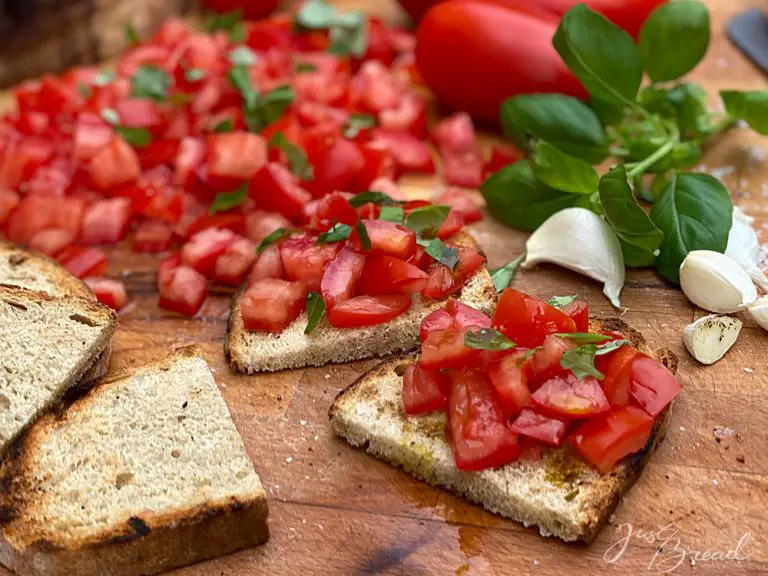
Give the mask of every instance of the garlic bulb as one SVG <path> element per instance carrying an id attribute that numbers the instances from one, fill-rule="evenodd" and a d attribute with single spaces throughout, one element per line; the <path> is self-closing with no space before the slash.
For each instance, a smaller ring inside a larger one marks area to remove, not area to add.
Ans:
<path id="1" fill-rule="evenodd" d="M 625 270 L 621 245 L 611 226 L 598 215 L 588 209 L 577 207 L 572 207 L 559 211 L 546 220 L 529 238 L 526 245 L 527 255 L 522 268 L 531 268 L 542 262 L 554 263 L 604 283 L 603 292 L 614 307 L 620 307 L 619 295 L 624 283 Z"/>
<path id="2" fill-rule="evenodd" d="M 708 311 L 720 313 L 732 313 L 748 307 L 757 300 L 756 288 L 747 274 L 736 261 L 721 253 L 705 250 L 690 251 L 680 267 L 680 284 L 682 290 L 691 302 Z"/>
<path id="3" fill-rule="evenodd" d="M 695 321 L 684 328 L 683 335 L 684 344 L 692 356 L 701 363 L 709 365 L 721 359 L 733 345 L 737 339 L 742 327 L 742 321 L 727 316 L 709 315 Z"/>
<path id="4" fill-rule="evenodd" d="M 748 274 L 755 283 L 768 290 L 768 279 L 758 265 L 760 248 L 757 236 L 746 215 L 738 209 L 734 209 L 732 226 L 729 235 L 728 242 L 725 254 L 737 262 Z"/>
<path id="5" fill-rule="evenodd" d="M 768 296 L 761 296 L 748 310 L 753 319 L 764 329 L 768 331 Z"/>

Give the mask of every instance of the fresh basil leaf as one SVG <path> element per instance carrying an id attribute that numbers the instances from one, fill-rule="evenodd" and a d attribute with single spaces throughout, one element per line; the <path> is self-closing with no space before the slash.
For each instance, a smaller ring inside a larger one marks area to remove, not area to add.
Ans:
<path id="1" fill-rule="evenodd" d="M 381 207 L 379 218 L 381 220 L 392 222 L 398 224 L 402 224 L 404 220 L 404 211 L 402 207 L 396 206 L 385 206 L 387 205 Z"/>
<path id="2" fill-rule="evenodd" d="M 489 271 L 493 282 L 497 292 L 501 292 L 508 287 L 515 275 L 518 267 L 525 257 L 525 252 L 505 265 L 499 268 Z"/>
<path id="3" fill-rule="evenodd" d="M 554 335 L 571 340 L 579 344 L 597 344 L 611 340 L 610 336 L 600 334 L 590 333 L 572 332 L 574 333 L 558 333 Z"/>
<path id="4" fill-rule="evenodd" d="M 141 38 L 134 27 L 131 22 L 126 22 L 124 26 L 125 35 L 129 45 L 136 45 L 141 43 Z"/>
<path id="5" fill-rule="evenodd" d="M 276 121 L 283 115 L 285 111 L 293 102 L 295 98 L 295 94 L 291 86 L 285 85 L 276 88 L 265 94 L 263 98 L 262 110 L 261 114 L 264 122 L 264 126 L 268 126 Z"/>
<path id="6" fill-rule="evenodd" d="M 339 14 L 330 30 L 329 37 L 330 41 L 329 52 L 342 56 L 351 56 L 362 57 L 366 52 L 368 45 L 368 20 L 361 12 L 348 12 L 343 14 Z"/>
<path id="7" fill-rule="evenodd" d="M 109 85 L 115 78 L 115 73 L 111 70 L 104 70 L 97 74 L 93 80 L 93 85 L 101 87 Z"/>
<path id="8" fill-rule="evenodd" d="M 374 116 L 367 114 L 351 114 L 344 129 L 344 135 L 348 138 L 354 138 L 359 134 L 361 130 L 373 128 L 376 124 L 376 119 Z"/>
<path id="9" fill-rule="evenodd" d="M 247 67 L 237 66 L 230 69 L 228 75 L 229 81 L 240 93 L 244 101 L 247 113 L 256 107 L 259 101 L 259 93 L 251 84 L 249 71 Z"/>
<path id="10" fill-rule="evenodd" d="M 651 220 L 663 233 L 663 239 L 659 248 L 660 252 L 656 259 L 656 266 L 660 273 L 675 284 L 679 284 L 679 269 L 682 262 L 689 252 L 695 250 L 711 250 L 723 253 L 725 250 L 732 221 L 732 205 L 728 191 L 719 180 L 709 175 L 686 173 L 672 176 L 665 191 L 653 206 L 650 215 Z"/>
<path id="11" fill-rule="evenodd" d="M 232 132 L 234 129 L 234 125 L 231 118 L 225 118 L 216 125 L 213 129 L 213 133 L 223 133 Z"/>
<path id="12" fill-rule="evenodd" d="M 182 106 L 190 103 L 193 97 L 187 93 L 177 92 L 170 95 L 168 101 L 172 104 L 178 106 Z"/>
<path id="13" fill-rule="evenodd" d="M 560 363 L 562 367 L 572 372 L 576 378 L 580 380 L 589 377 L 593 377 L 599 380 L 604 380 L 604 375 L 595 368 L 594 361 L 598 346 L 594 344 L 587 344 L 565 351 L 562 355 Z"/>
<path id="14" fill-rule="evenodd" d="M 598 117 L 586 104 L 575 98 L 559 94 L 533 94 L 516 96 L 505 100 L 501 107 L 501 122 L 504 132 L 521 149 L 527 146 L 529 137 L 546 141 L 565 153 L 593 164 L 600 162 L 608 156 L 609 146 L 605 133 Z"/>
<path id="15" fill-rule="evenodd" d="M 754 130 L 762 135 L 768 135 L 768 91 L 721 91 L 720 94 L 727 112 L 731 117 L 743 120 Z"/>
<path id="16" fill-rule="evenodd" d="M 313 179 L 313 168 L 309 162 L 304 150 L 290 142 L 281 131 L 277 131 L 270 139 L 268 143 L 270 148 L 278 148 L 286 155 L 292 173 L 304 181 Z"/>
<path id="17" fill-rule="evenodd" d="M 358 194 L 349 199 L 349 203 L 354 207 L 357 208 L 369 203 L 387 205 L 396 205 L 402 203 L 395 200 L 385 193 L 369 190 Z"/>
<path id="18" fill-rule="evenodd" d="M 533 356 L 536 352 L 542 348 L 540 345 L 536 347 L 528 350 L 521 355 L 518 359 L 516 363 L 516 367 L 520 367 L 524 362 Z"/>
<path id="19" fill-rule="evenodd" d="M 589 105 L 603 126 L 608 126 L 617 124 L 621 122 L 625 115 L 626 109 L 626 105 L 623 104 L 609 103 L 595 97 L 591 97 Z"/>
<path id="20" fill-rule="evenodd" d="M 707 104 L 708 94 L 699 84 L 685 82 L 668 89 L 651 86 L 644 88 L 640 94 L 640 102 L 643 107 L 650 112 L 677 121 L 682 139 L 698 138 L 708 132 L 711 115 Z"/>
<path id="21" fill-rule="evenodd" d="M 710 39 L 710 22 L 708 9 L 698 1 L 679 0 L 660 6 L 653 11 L 643 25 L 639 33 L 638 48 L 644 67 L 653 82 L 665 82 L 675 80 L 690 72 L 703 58 L 708 48 Z"/>
<path id="22" fill-rule="evenodd" d="M 205 71 L 199 68 L 188 68 L 184 72 L 185 79 L 189 82 L 196 82 L 202 80 L 206 75 Z"/>
<path id="23" fill-rule="evenodd" d="M 350 236 L 352 229 L 349 225 L 341 223 L 336 223 L 331 229 L 326 232 L 319 235 L 317 239 L 317 243 L 320 244 L 337 242 L 345 240 Z"/>
<path id="24" fill-rule="evenodd" d="M 223 14 L 213 13 L 209 13 L 206 17 L 203 23 L 203 28 L 209 32 L 214 32 L 218 30 L 223 30 L 228 33 L 230 41 L 234 43 L 242 42 L 247 38 L 247 33 L 243 24 L 242 19 L 243 15 L 241 10 L 237 9 Z"/>
<path id="25" fill-rule="evenodd" d="M 547 185 L 558 190 L 575 194 L 591 194 L 598 190 L 598 174 L 590 164 L 566 154 L 544 141 L 533 142 L 531 161 L 531 167 L 537 178 Z"/>
<path id="26" fill-rule="evenodd" d="M 83 98 L 88 99 L 92 96 L 93 92 L 91 87 L 87 84 L 83 82 L 78 82 L 77 88 L 78 92 Z"/>
<path id="27" fill-rule="evenodd" d="M 653 259 L 653 253 L 662 242 L 663 234 L 653 223 L 648 215 L 637 203 L 628 184 L 626 171 L 623 165 L 619 165 L 608 172 L 600 179 L 599 190 L 601 202 L 605 218 L 615 232 L 621 242 L 624 254 L 632 259 L 631 266 L 648 266 L 647 257 L 643 258 L 643 254 L 650 254 Z"/>
<path id="28" fill-rule="evenodd" d="M 653 173 L 664 172 L 674 168 L 688 168 L 697 164 L 701 157 L 702 151 L 700 147 L 694 141 L 676 143 L 671 150 L 665 155 L 644 170 Z M 629 144 L 629 154 L 628 159 L 638 161 L 643 160 L 655 152 L 660 148 L 666 144 L 666 139 L 658 139 L 655 138 L 647 140 L 637 140 Z"/>
<path id="29" fill-rule="evenodd" d="M 564 15 L 553 38 L 554 46 L 569 68 L 593 96 L 610 103 L 633 105 L 642 79 L 643 71 L 639 53 L 632 39 L 626 32 L 583 4 L 578 4 Z"/>
<path id="30" fill-rule="evenodd" d="M 168 97 L 168 93 L 171 83 L 171 79 L 167 73 L 163 69 L 150 65 L 141 65 L 131 79 L 131 97 L 138 98 L 147 98 L 159 101 L 166 101 Z"/>
<path id="31" fill-rule="evenodd" d="M 608 354 L 625 345 L 632 346 L 632 341 L 625 339 L 621 339 L 619 340 L 613 340 L 602 345 L 598 347 L 596 352 L 596 356 Z"/>
<path id="32" fill-rule="evenodd" d="M 307 296 L 306 306 L 308 319 L 308 322 L 304 332 L 305 335 L 309 335 L 316 327 L 322 319 L 326 311 L 326 305 L 321 295 L 316 292 L 310 292 Z"/>
<path id="33" fill-rule="evenodd" d="M 650 203 L 655 203 L 668 187 L 670 178 L 670 174 L 666 172 L 655 173 L 648 190 L 650 197 L 650 199 L 643 198 Z"/>
<path id="34" fill-rule="evenodd" d="M 438 231 L 447 217 L 450 210 L 450 206 L 428 205 L 411 211 L 405 218 L 404 223 L 407 227 L 415 231 L 419 240 L 430 240 L 436 237 Z"/>
<path id="35" fill-rule="evenodd" d="M 567 295 L 565 296 L 554 296 L 547 301 L 548 304 L 560 310 L 568 306 L 572 303 L 577 299 L 577 295 Z"/>
<path id="36" fill-rule="evenodd" d="M 625 266 L 635 268 L 644 268 L 654 266 L 656 258 L 655 252 L 650 252 L 642 248 L 632 245 L 620 240 L 624 262 Z"/>
<path id="37" fill-rule="evenodd" d="M 225 193 L 218 193 L 209 208 L 208 213 L 211 215 L 215 214 L 219 212 L 226 211 L 240 206 L 246 202 L 248 195 L 248 184 L 246 183 L 241 186 L 234 191 Z"/>
<path id="38" fill-rule="evenodd" d="M 527 161 L 521 160 L 501 169 L 491 176 L 480 188 L 491 214 L 498 220 L 510 226 L 525 231 L 532 232 L 553 214 L 567 207 L 577 206 L 592 209 L 590 196 L 582 194 L 569 194 L 553 189 L 537 179 Z"/>
<path id="39" fill-rule="evenodd" d="M 265 237 L 259 244 L 256 249 L 257 254 L 261 254 L 267 247 L 273 244 L 286 236 L 290 235 L 291 230 L 283 228 L 279 228 L 274 231 Z"/>
<path id="40" fill-rule="evenodd" d="M 372 249 L 372 244 L 365 225 L 362 220 L 358 220 L 355 227 L 361 247 L 365 251 Z"/>
<path id="41" fill-rule="evenodd" d="M 117 126 L 120 122 L 120 118 L 118 112 L 113 108 L 105 108 L 101 110 L 100 116 L 108 123 L 113 126 Z"/>
<path id="42" fill-rule="evenodd" d="M 334 7 L 323 0 L 308 0 L 295 15 L 294 23 L 297 27 L 312 30 L 328 29 L 332 26 L 337 17 L 337 11 Z"/>
<path id="43" fill-rule="evenodd" d="M 147 128 L 141 127 L 136 127 L 116 126 L 116 131 L 129 143 L 135 147 L 140 148 L 146 148 L 152 141 L 152 133 Z"/>
<path id="44" fill-rule="evenodd" d="M 308 73 L 317 72 L 318 70 L 317 66 L 309 62 L 297 62 L 295 65 L 295 71 L 297 74 L 304 73 Z"/>
<path id="45" fill-rule="evenodd" d="M 228 57 L 233 66 L 253 66 L 258 60 L 257 56 L 247 45 L 240 45 L 229 52 Z"/>
<path id="46" fill-rule="evenodd" d="M 516 343 L 497 330 L 490 328 L 483 328 L 476 331 L 469 330 L 465 335 L 464 340 L 465 347 L 475 349 L 497 351 L 504 350 L 508 350 L 516 347 Z"/>
<path id="47" fill-rule="evenodd" d="M 428 254 L 438 262 L 448 267 L 449 269 L 454 270 L 459 262 L 459 253 L 457 247 L 450 247 L 446 245 L 438 238 L 434 238 L 425 248 L 425 252 Z"/>

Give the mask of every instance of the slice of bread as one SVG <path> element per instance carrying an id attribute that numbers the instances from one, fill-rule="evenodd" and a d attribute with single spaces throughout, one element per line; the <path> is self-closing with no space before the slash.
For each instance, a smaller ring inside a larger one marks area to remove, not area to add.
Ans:
<path id="1" fill-rule="evenodd" d="M 253 546 L 269 539 L 267 497 L 207 364 L 194 347 L 180 349 L 164 360 L 108 379 L 61 411 L 44 416 L 13 444 L 9 457 L 0 468 L 0 562 L 21 575 L 101 575 L 120 576 L 153 574 Z"/>
<path id="2" fill-rule="evenodd" d="M 451 449 L 445 434 L 446 417 L 444 411 L 417 417 L 405 416 L 402 405 L 402 375 L 407 365 L 415 361 L 418 354 L 412 353 L 383 363 L 364 375 L 337 396 L 328 414 L 333 430 L 349 442 L 431 484 L 444 487 L 482 505 L 489 510 L 522 523 L 526 526 L 537 525 L 543 536 L 556 536 L 566 541 L 590 542 L 608 519 L 624 493 L 641 473 L 649 457 L 664 434 L 665 414 L 659 416 L 647 446 L 641 451 L 620 462 L 611 473 L 604 476 L 586 464 L 570 448 L 546 449 L 540 461 L 517 461 L 500 468 L 474 472 L 462 472 L 456 468 Z M 651 351 L 640 334 L 617 318 L 592 321 L 591 330 L 609 330 L 630 339 L 640 350 L 661 360 L 671 371 L 676 372 L 677 359 L 669 350 Z"/>
<path id="3" fill-rule="evenodd" d="M 72 296 L 95 300 L 95 296 L 88 286 L 58 263 L 45 255 L 27 250 L 16 244 L 0 239 L 0 284 L 19 287 L 48 294 L 57 297 L 65 297 Z M 83 377 L 83 383 L 98 380 L 108 371 L 111 351 L 112 347 L 108 346 L 100 357 Z"/>
<path id="4" fill-rule="evenodd" d="M 225 353 L 233 369 L 248 373 L 280 370 L 344 362 L 386 355 L 401 351 L 413 349 L 417 344 L 420 325 L 424 317 L 443 305 L 444 301 L 422 298 L 417 295 L 412 306 L 407 312 L 386 324 L 354 329 L 340 329 L 332 327 L 325 317 L 310 335 L 303 334 L 307 324 L 307 316 L 304 312 L 285 330 L 279 334 L 247 331 L 244 327 L 239 304 L 244 289 L 240 290 L 232 302 L 229 318 L 228 332 L 225 342 Z M 484 265 L 468 282 L 458 296 L 459 300 L 475 308 L 490 313 L 495 306 L 497 294 L 487 269 Z M 451 238 L 452 242 L 480 250 L 473 237 L 465 232 Z"/>
<path id="5" fill-rule="evenodd" d="M 94 301 L 77 297 L 57 298 L 20 288 L 0 286 L 0 453 L 4 452 L 17 435 L 41 413 L 57 402 L 67 391 L 82 384 L 81 379 L 108 347 L 117 324 L 115 313 L 109 308 Z"/>

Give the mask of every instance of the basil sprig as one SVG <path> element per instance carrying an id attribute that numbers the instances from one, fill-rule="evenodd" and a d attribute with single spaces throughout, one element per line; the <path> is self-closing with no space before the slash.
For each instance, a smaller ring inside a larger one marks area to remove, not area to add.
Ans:
<path id="1" fill-rule="evenodd" d="M 508 287 L 514 277 L 519 266 L 525 258 L 525 252 L 505 265 L 499 268 L 489 271 L 493 282 L 498 293 Z"/>
<path id="2" fill-rule="evenodd" d="M 211 204 L 208 212 L 211 216 L 216 213 L 233 209 L 242 205 L 246 202 L 248 195 L 248 184 L 245 183 L 233 191 L 224 193 L 218 193 Z"/>
<path id="3" fill-rule="evenodd" d="M 305 336 L 311 334 L 325 315 L 326 311 L 326 305 L 321 295 L 316 292 L 310 292 L 307 296 L 306 305 L 308 320 L 308 322 L 304 332 Z"/>
<path id="4" fill-rule="evenodd" d="M 483 328 L 474 331 L 470 330 L 465 334 L 464 345 L 469 348 L 495 351 L 506 350 L 516 347 L 516 343 L 497 330 L 490 328 Z"/>
<path id="5" fill-rule="evenodd" d="M 278 228 L 264 238 L 262 240 L 259 244 L 256 249 L 257 254 L 261 254 L 266 248 L 282 239 L 283 238 L 291 234 L 291 230 L 283 228 Z"/>
<path id="6" fill-rule="evenodd" d="M 603 380 L 605 375 L 596 369 L 594 363 L 596 356 L 610 353 L 624 345 L 631 345 L 630 340 L 612 340 L 599 345 L 594 343 L 586 344 L 577 347 L 566 351 L 562 355 L 560 363 L 563 368 L 570 370 L 579 379 L 583 379 L 587 377 L 593 377 L 599 380 Z"/>

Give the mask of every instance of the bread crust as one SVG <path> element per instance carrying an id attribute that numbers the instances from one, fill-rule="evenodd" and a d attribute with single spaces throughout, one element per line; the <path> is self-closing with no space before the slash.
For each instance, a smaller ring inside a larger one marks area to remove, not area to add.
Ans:
<path id="1" fill-rule="evenodd" d="M 568 447 L 549 449 L 540 463 L 523 464 L 515 462 L 497 470 L 503 475 L 505 469 L 517 471 L 505 478 L 510 483 L 503 487 L 498 485 L 502 480 L 485 477 L 480 473 L 461 472 L 456 469 L 451 456 L 447 464 L 433 455 L 417 454 L 435 441 L 451 451 L 444 433 L 445 417 L 441 414 L 432 414 L 421 417 L 406 417 L 402 409 L 402 401 L 398 391 L 396 406 L 389 396 L 386 402 L 379 399 L 386 379 L 402 373 L 406 366 L 418 358 L 415 352 L 382 362 L 338 394 L 329 411 L 329 419 L 335 433 L 357 446 L 418 478 L 460 494 L 494 512 L 525 524 L 538 526 L 542 535 L 558 537 L 566 541 L 591 542 L 608 520 L 624 494 L 641 474 L 650 457 L 664 437 L 669 408 L 657 417 L 649 440 L 644 449 L 624 459 L 609 474 L 601 475 L 584 464 L 576 465 L 580 458 Z M 608 331 L 620 334 L 641 351 L 660 360 L 675 374 L 677 368 L 677 357 L 668 349 L 651 350 L 642 335 L 618 318 L 592 319 L 590 329 L 594 331 Z M 354 414 L 356 409 L 367 410 L 378 403 L 379 412 L 392 416 L 381 426 L 389 431 L 383 434 L 375 430 L 376 425 L 362 420 Z M 518 494 L 529 490 L 551 490 L 553 499 L 552 510 L 538 509 Z M 385 437 L 392 432 L 393 421 L 405 432 L 402 436 L 412 440 L 404 445 Z M 569 507 L 568 499 L 573 489 L 581 500 L 578 507 Z M 495 494 L 507 494 L 492 502 L 479 493 L 487 494 L 489 485 Z M 419 458 L 414 466 L 414 453 Z M 542 481 L 555 476 L 556 480 Z"/>

